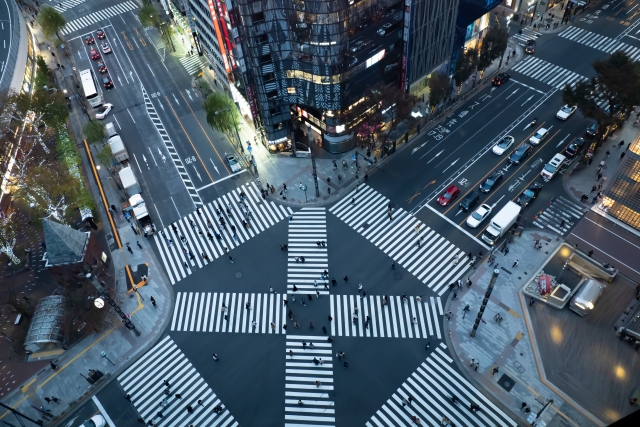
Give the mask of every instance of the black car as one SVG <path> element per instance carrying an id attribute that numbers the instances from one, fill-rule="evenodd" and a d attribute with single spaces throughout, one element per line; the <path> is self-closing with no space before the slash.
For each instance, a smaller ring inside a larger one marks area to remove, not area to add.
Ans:
<path id="1" fill-rule="evenodd" d="M 533 148 L 529 143 L 523 143 L 515 149 L 513 153 L 509 156 L 508 160 L 514 164 L 518 164 L 528 156 L 532 152 Z"/>
<path id="2" fill-rule="evenodd" d="M 540 182 L 535 182 L 525 190 L 523 192 L 516 201 L 516 203 L 524 207 L 528 206 L 539 194 L 542 188 L 543 184 Z"/>
<path id="3" fill-rule="evenodd" d="M 488 193 L 496 186 L 501 182 L 504 177 L 502 171 L 494 171 L 479 187 L 480 191 L 484 193 Z"/>
<path id="4" fill-rule="evenodd" d="M 568 146 L 565 150 L 565 154 L 568 158 L 572 158 L 576 156 L 580 151 L 584 145 L 586 143 L 585 142 L 584 138 L 580 137 L 581 138 L 578 138 L 570 144 Z"/>
<path id="5" fill-rule="evenodd" d="M 496 76 L 492 79 L 492 84 L 495 86 L 500 86 L 504 83 L 508 81 L 510 78 L 510 74 L 506 72 L 502 72 Z"/>
<path id="6" fill-rule="evenodd" d="M 536 42 L 535 40 L 529 40 L 526 42 L 525 49 L 525 53 L 532 54 L 535 52 Z"/>
<path id="7" fill-rule="evenodd" d="M 113 83 L 109 76 L 105 76 L 103 77 L 102 78 L 103 86 L 107 89 L 113 88 Z"/>
<path id="8" fill-rule="evenodd" d="M 597 134 L 598 128 L 597 123 L 593 123 L 587 128 L 586 133 L 586 134 L 590 136 L 594 136 Z"/>

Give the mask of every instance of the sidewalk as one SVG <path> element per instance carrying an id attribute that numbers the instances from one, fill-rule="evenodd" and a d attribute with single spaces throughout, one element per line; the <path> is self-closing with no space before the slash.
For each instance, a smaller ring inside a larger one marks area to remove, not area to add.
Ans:
<path id="1" fill-rule="evenodd" d="M 42 419 L 47 424 L 54 422 L 67 415 L 85 399 L 102 387 L 134 358 L 140 355 L 155 342 L 169 321 L 173 295 L 164 275 L 158 268 L 158 263 L 146 238 L 135 235 L 128 223 L 118 217 L 114 218 L 118 236 L 110 229 L 109 212 L 102 202 L 102 193 L 94 179 L 93 171 L 82 143 L 82 127 L 87 119 L 75 103 L 69 126 L 76 138 L 92 194 L 97 202 L 100 225 L 105 230 L 108 246 L 103 248 L 109 258 L 116 286 L 113 298 L 124 313 L 128 313 L 140 336 L 126 329 L 118 315 L 107 305 L 101 310 L 110 310 L 103 325 L 102 331 L 90 335 L 67 350 L 61 357 L 51 360 L 56 366 L 56 371 L 49 366 L 39 372 L 22 386 L 3 398 L 3 403 L 34 419 Z M 136 293 L 127 293 L 127 280 L 125 266 L 129 264 L 134 271 L 137 265 L 148 263 L 149 282 Z M 114 204 L 119 207 L 124 195 L 120 194 L 105 167 L 98 171 L 107 205 Z M 55 71 L 57 58 L 65 68 L 66 75 L 73 65 L 68 57 L 53 47 L 56 56 L 42 54 Z M 80 376 L 87 377 L 90 369 L 102 371 L 105 375 L 93 385 L 86 383 Z M 61 400 L 59 404 L 47 404 L 43 398 L 53 396 Z M 33 30 L 38 40 L 45 41 L 37 25 Z M 150 295 L 155 298 L 158 308 L 153 308 L 149 302 Z M 50 410 L 48 417 L 43 417 L 41 406 Z M 131 246 L 134 254 L 129 254 L 124 246 L 128 242 Z M 1 411 L 0 419 L 4 419 L 10 412 Z M 58 81 L 58 86 L 64 89 L 64 81 Z M 111 362 L 100 356 L 103 351 Z M 59 79 L 67 76 L 55 73 Z M 137 248 L 137 240 L 142 245 L 142 249 Z"/>
<path id="2" fill-rule="evenodd" d="M 465 375 L 480 389 L 484 389 L 493 400 L 502 403 L 521 425 L 525 425 L 526 416 L 520 405 L 525 401 L 535 415 L 542 409 L 545 402 L 552 398 L 553 402 L 540 418 L 549 425 L 593 426 L 603 425 L 577 408 L 576 404 L 563 397 L 544 378 L 544 370 L 539 364 L 533 333 L 528 321 L 527 302 L 519 290 L 530 280 L 562 242 L 554 234 L 535 229 L 524 231 L 521 237 L 515 237 L 506 256 L 497 250 L 494 254 L 500 271 L 475 337 L 469 336 L 495 267 L 483 262 L 471 275 L 472 286 L 458 291 L 458 300 L 447 300 L 446 309 L 453 311 L 453 317 L 444 326 L 446 342 L 459 358 L 456 362 Z M 533 250 L 535 239 L 543 242 L 543 250 Z M 492 319 L 498 313 L 505 319 L 499 324 Z M 553 419 L 559 417 L 563 419 L 561 424 L 556 421 L 551 424 Z M 472 359 L 480 364 L 476 371 Z M 519 265 L 512 269 L 515 260 L 519 260 Z M 493 367 L 499 368 L 497 374 L 493 374 Z M 463 310 L 468 304 L 470 309 L 468 313 Z"/>

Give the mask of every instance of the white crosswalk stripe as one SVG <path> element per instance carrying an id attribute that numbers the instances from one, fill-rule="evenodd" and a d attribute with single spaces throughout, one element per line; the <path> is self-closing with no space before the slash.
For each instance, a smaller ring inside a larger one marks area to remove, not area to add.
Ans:
<path id="1" fill-rule="evenodd" d="M 203 66 L 202 62 L 198 55 L 193 55 L 188 57 L 183 57 L 179 59 L 182 64 L 188 73 L 191 75 L 195 74 L 201 70 Z"/>
<path id="2" fill-rule="evenodd" d="M 331 208 L 330 211 L 392 258 L 398 264 L 402 266 L 430 288 L 442 295 L 447 289 L 447 285 L 456 281 L 470 268 L 470 262 L 464 251 L 460 249 L 407 212 L 399 208 L 390 215 L 388 210 L 389 200 L 369 186 L 364 185 L 350 194 Z M 418 247 L 418 239 L 422 241 Z M 454 261 L 459 256 L 459 262 Z"/>
<path id="3" fill-rule="evenodd" d="M 470 427 L 516 426 L 518 424 L 495 405 L 451 366 L 453 360 L 445 353 L 447 346 L 441 343 L 419 368 L 407 379 L 366 424 L 367 427 L 402 426 L 415 426 L 412 416 L 420 419 L 420 424 L 431 426 L 442 425 L 443 417 L 449 418 L 451 425 Z M 469 411 L 471 403 L 479 405 L 481 410 L 475 412 Z M 450 400 L 452 396 L 458 397 L 459 402 L 454 403 Z"/>
<path id="4" fill-rule="evenodd" d="M 237 422 L 169 336 L 167 336 L 127 370 L 119 376 L 118 380 L 125 392 L 130 395 L 135 408 L 147 424 L 151 420 L 155 426 L 161 427 L 194 425 L 201 426 L 239 426 Z M 218 415 L 213 410 L 219 404 L 223 411 Z M 164 383 L 165 379 L 170 382 L 168 388 Z M 188 405 L 192 407 L 192 411 L 187 410 Z M 202 404 L 195 403 L 202 399 Z M 169 394 L 165 394 L 165 390 L 169 390 Z"/>
<path id="5" fill-rule="evenodd" d="M 553 202 L 549 206 L 534 217 L 533 224 L 541 228 L 547 228 L 561 235 L 563 235 L 570 230 L 587 211 L 587 209 L 561 196 L 555 198 Z"/>
<path id="6" fill-rule="evenodd" d="M 511 70 L 535 79 L 559 89 L 563 89 L 566 84 L 573 86 L 580 81 L 588 79 L 586 77 L 533 56 L 529 56 L 511 69 Z"/>
<path id="7" fill-rule="evenodd" d="M 527 40 L 536 40 L 540 35 L 540 33 L 526 27 L 522 28 L 522 34 L 517 33 L 511 37 L 515 39 L 522 41 L 521 45 L 525 45 Z"/>
<path id="8" fill-rule="evenodd" d="M 426 338 L 435 336 L 439 339 L 442 339 L 440 328 L 439 317 L 443 315 L 442 304 L 439 297 L 432 297 L 428 300 L 411 296 L 404 303 L 401 296 L 389 296 L 387 303 L 383 305 L 383 297 L 378 295 L 361 297 L 357 295 L 330 295 L 330 314 L 333 319 L 331 323 L 331 336 L 414 338 Z"/>
<path id="9" fill-rule="evenodd" d="M 62 35 L 85 28 L 93 24 L 101 21 L 127 12 L 135 9 L 138 7 L 134 2 L 129 0 L 89 14 L 81 18 L 78 18 L 67 23 L 61 31 Z"/>
<path id="10" fill-rule="evenodd" d="M 284 333 L 283 327 L 286 323 L 286 308 L 282 301 L 287 299 L 287 294 L 231 293 L 188 292 L 178 292 L 171 324 L 171 331 L 194 332 L 251 333 L 264 333 L 277 334 Z"/>
<path id="11" fill-rule="evenodd" d="M 286 367 L 285 390 L 285 427 L 335 426 L 335 405 L 328 395 L 334 391 L 332 345 L 325 337 L 313 336 L 297 336 L 287 335 L 286 340 Z M 303 347 L 303 341 L 308 345 Z"/>
<path id="12" fill-rule="evenodd" d="M 316 294 L 316 290 L 322 294 L 328 294 L 328 277 L 323 279 L 324 272 L 328 270 L 326 215 L 326 208 L 304 208 L 294 214 L 288 225 L 289 230 L 288 237 L 288 266 L 287 293 Z"/>
<path id="13" fill-rule="evenodd" d="M 264 201 L 255 183 L 251 182 L 242 186 L 189 214 L 153 236 L 167 274 L 173 285 L 194 272 L 195 268 L 201 268 L 226 253 L 226 249 L 231 250 L 292 214 L 291 208 Z M 245 204 L 248 210 L 240 204 L 240 195 L 243 191 L 246 195 Z M 247 221 L 249 228 L 244 228 L 243 221 Z M 224 222 L 224 227 L 220 221 L 220 217 Z M 225 211 L 230 208 L 230 215 Z M 221 208 L 219 216 L 216 211 Z"/>
<path id="14" fill-rule="evenodd" d="M 559 36 L 596 49 L 608 53 L 612 53 L 616 51 L 623 51 L 634 61 L 638 61 L 640 58 L 640 49 L 612 38 L 595 33 L 576 27 L 570 27 L 558 34 Z"/>
<path id="15" fill-rule="evenodd" d="M 60 2 L 56 2 L 53 8 L 62 13 L 63 12 L 81 4 L 86 2 L 88 0 L 65 0 Z"/>

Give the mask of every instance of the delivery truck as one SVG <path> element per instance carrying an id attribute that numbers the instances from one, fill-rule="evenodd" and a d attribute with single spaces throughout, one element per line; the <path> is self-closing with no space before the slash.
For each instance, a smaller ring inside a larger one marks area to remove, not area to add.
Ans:
<path id="1" fill-rule="evenodd" d="M 125 217 L 127 212 L 130 212 L 134 219 L 138 227 L 138 232 L 146 237 L 154 234 L 155 228 L 148 211 L 146 207 L 146 204 L 140 194 L 136 194 L 129 198 L 129 206 L 125 212 Z"/>
<path id="2" fill-rule="evenodd" d="M 482 240 L 491 245 L 495 245 L 500 237 L 502 237 L 516 222 L 522 207 L 512 201 L 509 201 L 491 220 L 491 221 L 483 233 Z"/>
<path id="3" fill-rule="evenodd" d="M 107 134 L 108 140 L 112 153 L 112 157 L 119 163 L 125 162 L 129 160 L 129 156 L 127 151 L 121 138 L 118 134 L 113 123 L 108 123 L 105 127 Z"/>
<path id="4" fill-rule="evenodd" d="M 119 175 L 123 188 L 125 192 L 128 197 L 141 193 L 141 188 L 137 180 L 131 167 L 127 167 L 119 170 Z"/>

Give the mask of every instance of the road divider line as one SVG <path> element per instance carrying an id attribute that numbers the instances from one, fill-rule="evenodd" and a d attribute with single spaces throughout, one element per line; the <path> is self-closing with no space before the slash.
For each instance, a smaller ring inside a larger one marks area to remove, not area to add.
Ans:
<path id="1" fill-rule="evenodd" d="M 110 427 L 116 427 L 115 423 L 112 420 L 101 403 L 95 395 L 91 397 L 94 403 L 100 411 L 105 420 Z"/>

